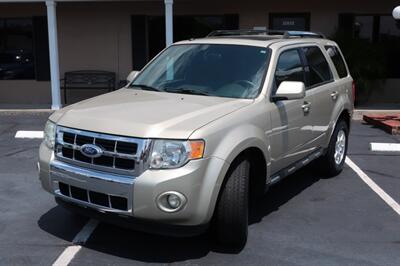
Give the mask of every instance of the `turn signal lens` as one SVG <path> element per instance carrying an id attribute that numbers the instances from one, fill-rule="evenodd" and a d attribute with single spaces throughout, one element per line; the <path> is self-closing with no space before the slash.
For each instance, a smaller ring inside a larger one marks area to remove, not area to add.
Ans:
<path id="1" fill-rule="evenodd" d="M 190 159 L 199 159 L 203 158 L 204 151 L 205 145 L 204 141 L 200 140 L 195 140 L 197 141 L 190 141 L 191 151 L 190 155 Z"/>

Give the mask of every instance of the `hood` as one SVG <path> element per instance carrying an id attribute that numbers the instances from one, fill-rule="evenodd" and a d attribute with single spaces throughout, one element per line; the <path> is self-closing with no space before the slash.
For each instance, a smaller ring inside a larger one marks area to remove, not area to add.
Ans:
<path id="1" fill-rule="evenodd" d="M 252 103 L 254 100 L 191 95 L 146 91 L 131 89 L 120 89 L 120 90 L 89 99 L 67 107 L 53 114 L 50 119 L 60 125 L 67 127 L 109 134 L 146 138 L 158 138 L 187 139 L 197 129 L 221 117 L 237 110 Z"/>

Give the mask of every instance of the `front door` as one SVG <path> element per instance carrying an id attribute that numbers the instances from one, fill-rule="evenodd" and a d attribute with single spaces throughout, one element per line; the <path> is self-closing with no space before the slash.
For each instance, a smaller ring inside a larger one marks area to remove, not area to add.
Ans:
<path id="1" fill-rule="evenodd" d="M 313 138 L 312 125 L 312 115 L 313 109 L 311 109 L 313 98 L 307 90 L 305 99 L 294 100 L 278 101 L 273 104 L 275 105 L 271 113 L 271 121 L 272 127 L 270 135 L 271 173 L 273 174 L 282 169 L 298 161 L 303 158 L 312 151 L 311 143 Z M 282 81 L 298 81 L 306 83 L 305 74 L 305 70 L 300 50 L 296 49 L 288 49 L 281 52 L 278 59 L 275 74 L 275 79 L 273 87 L 272 96 Z"/>

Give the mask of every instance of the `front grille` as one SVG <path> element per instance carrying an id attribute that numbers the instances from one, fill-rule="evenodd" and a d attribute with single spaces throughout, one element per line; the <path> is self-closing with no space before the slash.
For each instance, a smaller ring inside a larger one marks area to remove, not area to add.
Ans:
<path id="1" fill-rule="evenodd" d="M 66 161 L 91 168 L 99 169 L 100 170 L 128 174 L 140 174 L 143 169 L 143 165 L 145 162 L 146 156 L 145 156 L 149 146 L 149 141 L 143 139 L 123 137 L 112 135 L 72 129 L 58 126 L 57 128 L 56 147 L 56 154 L 57 158 Z M 101 148 L 102 152 L 100 157 L 94 158 L 88 156 L 81 152 L 81 147 L 86 144 L 92 144 Z"/>
<path id="2" fill-rule="evenodd" d="M 105 207 L 113 209 L 116 209 L 124 211 L 128 211 L 128 202 L 126 198 L 97 192 L 87 190 L 73 186 L 60 182 L 59 187 L 60 193 L 64 196 L 78 200 Z"/>

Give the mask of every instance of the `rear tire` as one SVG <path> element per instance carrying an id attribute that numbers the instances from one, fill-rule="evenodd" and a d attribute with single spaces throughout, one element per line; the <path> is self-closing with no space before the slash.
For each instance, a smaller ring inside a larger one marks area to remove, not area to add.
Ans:
<path id="1" fill-rule="evenodd" d="M 248 229 L 248 215 L 249 181 L 249 176 L 250 164 L 245 158 L 241 158 L 234 161 L 226 176 L 226 182 L 221 191 L 219 200 L 216 207 L 215 220 L 215 225 L 217 241 L 227 247 L 238 249 L 243 248 L 247 241 Z"/>
<path id="2" fill-rule="evenodd" d="M 329 177 L 337 176 L 343 169 L 344 164 L 347 153 L 348 143 L 348 139 L 349 131 L 347 123 L 343 120 L 339 120 L 331 137 L 330 142 L 325 155 L 318 159 L 316 162 L 317 167 L 321 170 L 321 172 Z"/>

